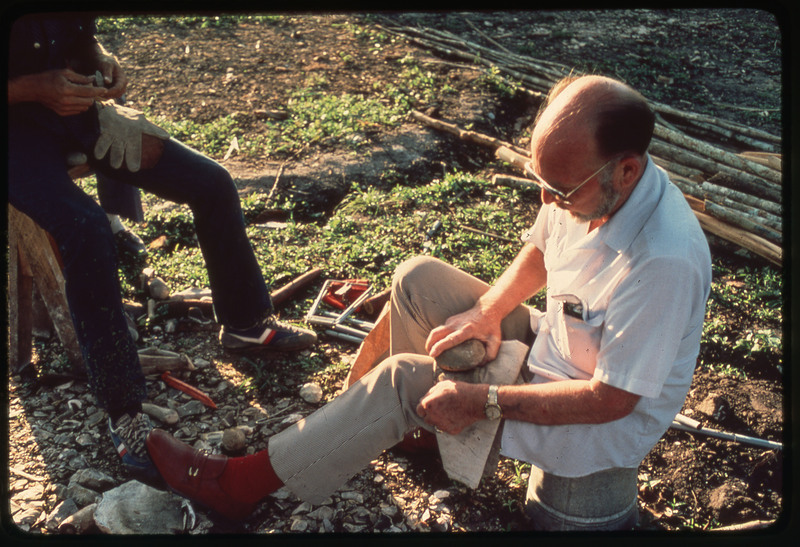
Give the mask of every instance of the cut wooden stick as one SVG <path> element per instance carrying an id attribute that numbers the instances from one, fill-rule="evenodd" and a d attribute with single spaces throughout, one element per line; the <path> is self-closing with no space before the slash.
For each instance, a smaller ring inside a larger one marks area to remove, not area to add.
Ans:
<path id="1" fill-rule="evenodd" d="M 657 156 L 702 172 L 707 178 L 715 174 L 720 173 L 728 176 L 739 189 L 745 189 L 754 195 L 777 202 L 781 201 L 782 193 L 780 188 L 752 174 L 736 170 L 726 165 L 711 160 L 686 149 L 682 149 L 655 138 L 650 145 L 650 151 Z"/>
<path id="2" fill-rule="evenodd" d="M 274 305 L 280 305 L 286 302 L 295 294 L 303 288 L 307 286 L 322 274 L 322 270 L 319 268 L 313 268 L 271 293 L 272 300 Z"/>
<path id="3" fill-rule="evenodd" d="M 362 307 L 366 314 L 372 316 L 379 314 L 391 297 L 391 288 L 387 288 L 377 294 L 371 296 L 362 303 Z"/>
<path id="4" fill-rule="evenodd" d="M 756 219 L 739 214 L 736 211 L 708 200 L 706 200 L 705 207 L 705 212 L 712 216 L 737 226 L 749 232 L 766 239 L 779 244 L 781 240 L 781 234 L 759 223 Z"/>
<path id="5" fill-rule="evenodd" d="M 571 68 L 559 63 L 510 52 L 485 35 L 481 35 L 491 46 L 481 45 L 446 31 L 431 28 L 399 26 L 387 18 L 383 18 L 381 28 L 389 33 L 402 36 L 411 42 L 449 59 L 457 58 L 475 65 L 487 67 L 514 82 L 518 88 L 540 98 L 562 77 L 575 73 Z M 662 126 L 669 125 L 672 130 L 681 130 L 688 135 L 702 134 L 714 141 L 738 144 L 747 148 L 768 152 L 778 152 L 782 143 L 780 137 L 745 125 L 692 112 L 684 111 L 654 101 L 650 101 L 660 118 Z"/>
<path id="6" fill-rule="evenodd" d="M 528 156 L 517 152 L 509 147 L 501 146 L 495 150 L 495 156 L 499 159 L 508 163 L 521 170 L 524 170 L 524 166 L 530 159 Z"/>
<path id="7" fill-rule="evenodd" d="M 489 147 L 506 147 L 520 154 L 525 154 L 524 150 L 500 139 L 477 132 L 463 129 L 454 124 L 449 123 L 426 115 L 421 112 L 415 110 L 410 112 L 410 117 L 423 124 L 432 128 L 452 134 L 463 140 Z"/>
<path id="8" fill-rule="evenodd" d="M 700 186 L 704 196 L 712 200 L 716 197 L 724 197 L 741 203 L 749 206 L 755 209 L 760 209 L 776 215 L 782 215 L 782 208 L 781 204 L 729 188 L 715 184 L 709 181 L 705 181 Z"/>
<path id="9" fill-rule="evenodd" d="M 753 162 L 768 166 L 773 169 L 782 172 L 782 159 L 780 154 L 765 152 L 750 151 L 740 152 L 739 155 Z"/>
<path id="10" fill-rule="evenodd" d="M 766 211 L 761 209 L 750 207 L 739 202 L 723 197 L 719 197 L 708 201 L 711 201 L 726 208 L 739 213 L 746 218 L 751 217 L 755 221 L 771 229 L 782 235 L 783 227 L 783 222 L 781 218 Z"/>
<path id="11" fill-rule="evenodd" d="M 155 306 L 160 313 L 168 317 L 182 316 L 187 314 L 190 308 L 199 308 L 206 316 L 213 317 L 213 300 L 206 298 L 195 298 L 204 294 L 203 290 L 195 293 L 178 294 L 166 300 L 156 301 Z M 285 304 L 293 296 L 320 276 L 323 271 L 319 268 L 313 268 L 272 292 L 271 297 L 275 307 Z"/>
<path id="12" fill-rule="evenodd" d="M 762 257 L 779 266 L 782 266 L 782 248 L 778 245 L 767 240 L 748 231 L 729 224 L 706 213 L 694 211 L 695 215 L 698 219 L 703 229 L 723 239 L 736 244 Z"/>
<path id="13" fill-rule="evenodd" d="M 656 125 L 654 135 L 665 141 L 696 152 L 720 163 L 729 166 L 738 171 L 746 172 L 779 185 L 781 181 L 781 173 L 768 167 L 751 161 L 738 155 L 730 153 L 699 140 L 665 127 Z"/>

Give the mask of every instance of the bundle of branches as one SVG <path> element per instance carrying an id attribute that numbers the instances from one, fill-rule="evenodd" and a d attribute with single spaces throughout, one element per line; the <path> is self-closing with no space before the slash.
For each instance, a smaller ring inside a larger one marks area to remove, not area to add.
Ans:
<path id="1" fill-rule="evenodd" d="M 782 265 L 782 206 L 780 138 L 763 131 L 740 124 L 678 109 L 651 101 L 657 116 L 656 128 L 650 152 L 656 164 L 664 168 L 686 197 L 705 230 L 755 253 L 778 265 Z M 395 25 L 387 19 L 382 28 L 387 32 L 403 36 L 408 40 L 443 57 L 486 66 L 513 82 L 523 91 L 541 100 L 556 81 L 577 72 L 561 64 L 513 53 L 476 28 L 488 46 L 476 43 L 442 30 Z M 455 134 L 461 138 L 503 150 L 497 155 L 519 167 L 520 161 L 512 161 L 512 156 L 525 157 L 525 151 L 491 137 L 459 129 L 446 122 L 436 121 L 418 112 L 413 115 L 418 121 Z"/>

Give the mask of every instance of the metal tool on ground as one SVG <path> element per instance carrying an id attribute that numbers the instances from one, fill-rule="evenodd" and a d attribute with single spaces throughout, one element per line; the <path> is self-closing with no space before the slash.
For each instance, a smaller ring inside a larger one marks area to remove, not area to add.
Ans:
<path id="1" fill-rule="evenodd" d="M 374 327 L 374 323 L 357 319 L 352 316 L 372 294 L 372 288 L 360 280 L 326 280 L 305 318 L 308 323 L 328 328 L 323 332 L 329 336 L 358 344 L 361 344 L 369 332 Z M 324 303 L 342 311 L 338 313 L 321 309 Z"/>
<path id="2" fill-rule="evenodd" d="M 717 438 L 764 448 L 782 450 L 783 446 L 781 443 L 757 438 L 750 436 L 724 432 L 704 427 L 700 422 L 679 413 L 673 421 L 670 428 L 693 433 L 698 433 Z"/>

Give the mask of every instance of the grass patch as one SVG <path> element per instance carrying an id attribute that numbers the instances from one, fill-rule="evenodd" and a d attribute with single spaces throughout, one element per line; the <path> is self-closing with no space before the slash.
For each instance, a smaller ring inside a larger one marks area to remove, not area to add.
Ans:
<path id="1" fill-rule="evenodd" d="M 726 375 L 746 374 L 748 370 L 771 370 L 778 374 L 783 373 L 783 277 L 780 271 L 770 266 L 740 266 L 727 259 L 715 257 L 713 265 L 714 278 L 707 307 L 706 320 L 704 324 L 700 360 L 701 365 Z"/>
<path id="2" fill-rule="evenodd" d="M 355 185 L 329 217 L 321 222 L 301 222 L 291 218 L 280 229 L 251 223 L 246 228 L 265 277 L 277 286 L 314 267 L 322 268 L 326 278 L 365 278 L 379 290 L 389 286 L 393 272 L 402 262 L 422 253 L 437 257 L 491 284 L 515 257 L 521 245 L 517 237 L 532 223 L 539 205 L 536 191 L 496 187 L 480 178 L 458 171 L 416 186 L 401 184 L 383 188 Z M 702 337 L 699 365 L 721 375 L 746 378 L 754 371 L 769 371 L 780 376 L 783 372 L 783 277 L 779 270 L 771 266 L 743 266 L 732 259 L 714 256 L 712 285 Z M 193 287 L 208 287 L 208 277 L 194 231 L 191 211 L 185 206 L 159 207 L 154 198 L 146 195 L 146 221 L 135 229 L 147 243 L 165 235 L 168 243 L 150 252 L 148 262 L 175 291 Z M 241 200 L 246 220 L 254 218 L 266 207 L 266 194 L 253 193 Z M 311 298 L 291 303 L 283 314 L 301 320 L 310 305 Z M 136 278 L 123 272 L 123 287 L 127 297 L 136 298 Z M 94 176 L 80 181 L 89 194 L 95 193 Z M 545 298 L 542 292 L 528 303 L 543 307 Z M 293 203 L 278 199 L 277 206 L 291 211 Z"/>
<path id="3" fill-rule="evenodd" d="M 269 24 L 282 24 L 287 17 L 281 15 L 259 14 L 246 15 L 236 14 L 221 14 L 213 16 L 186 15 L 178 16 L 137 15 L 133 16 L 106 16 L 97 18 L 97 25 L 100 33 L 116 33 L 134 27 L 149 25 L 162 27 L 167 26 L 173 28 L 231 28 L 244 23 Z"/>
<path id="4" fill-rule="evenodd" d="M 396 267 L 405 260 L 423 253 L 442 259 L 488 282 L 495 280 L 517 253 L 521 245 L 517 237 L 531 224 L 535 214 L 536 193 L 495 187 L 485 180 L 461 173 L 453 173 L 419 186 L 396 186 L 388 189 L 354 186 L 347 196 L 324 223 L 303 223 L 291 219 L 279 229 L 251 223 L 247 230 L 264 275 L 271 280 L 287 280 L 313 267 L 321 267 L 330 278 L 366 278 L 378 288 L 386 288 Z M 206 287 L 208 283 L 204 262 L 194 234 L 191 212 L 184 205 L 166 208 L 150 206 L 146 211 L 145 222 L 136 230 L 147 243 L 165 235 L 168 242 L 150 253 L 149 263 L 175 291 L 191 287 Z M 254 218 L 265 206 L 265 194 L 252 194 L 243 200 L 244 218 Z"/>

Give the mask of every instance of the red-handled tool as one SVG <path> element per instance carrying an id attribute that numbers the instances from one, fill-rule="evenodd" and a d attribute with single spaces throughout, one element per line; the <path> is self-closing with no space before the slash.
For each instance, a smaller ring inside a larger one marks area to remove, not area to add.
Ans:
<path id="1" fill-rule="evenodd" d="M 321 300 L 334 307 L 343 310 L 356 300 L 369 288 L 369 281 L 361 279 L 349 279 L 340 281 L 331 281 L 327 289 Z"/>
<path id="2" fill-rule="evenodd" d="M 200 390 L 172 376 L 169 371 L 165 371 L 161 376 L 161 379 L 168 385 L 183 392 L 200 401 L 207 406 L 216 410 L 216 405 L 210 397 Z"/>

